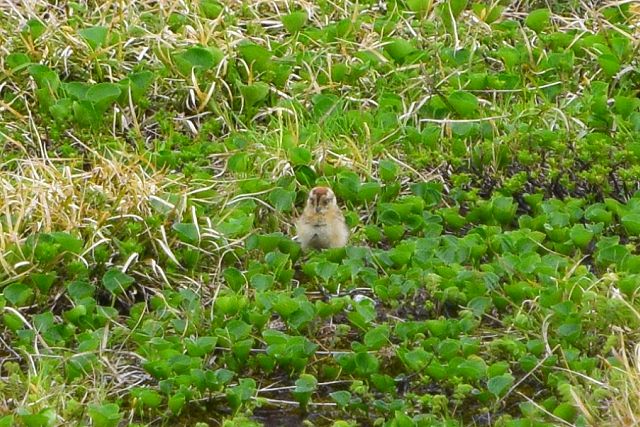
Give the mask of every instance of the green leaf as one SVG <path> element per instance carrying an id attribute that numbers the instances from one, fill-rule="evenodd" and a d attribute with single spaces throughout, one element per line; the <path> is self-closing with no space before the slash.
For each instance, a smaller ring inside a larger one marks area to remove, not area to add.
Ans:
<path id="1" fill-rule="evenodd" d="M 237 211 L 231 216 L 226 220 L 218 225 L 219 231 L 226 235 L 230 237 L 235 237 L 239 235 L 245 234 L 251 231 L 253 225 L 254 215 L 252 214 L 246 214 L 241 211 Z"/>
<path id="2" fill-rule="evenodd" d="M 88 101 L 73 101 L 73 108 L 74 120 L 80 125 L 86 127 L 96 127 L 101 123 L 102 119 L 102 115 L 97 111 L 92 103 Z"/>
<path id="3" fill-rule="evenodd" d="M 11 331 L 16 332 L 25 326 L 24 325 L 20 317 L 13 313 L 5 312 L 2 319 L 4 323 Z"/>
<path id="4" fill-rule="evenodd" d="M 551 13 L 549 9 L 544 8 L 531 11 L 525 20 L 525 25 L 536 32 L 541 32 L 549 26 L 550 22 Z"/>
<path id="5" fill-rule="evenodd" d="M 240 320 L 230 320 L 226 326 L 226 330 L 228 334 L 231 338 L 233 342 L 237 342 L 249 336 L 252 329 L 250 325 Z"/>
<path id="6" fill-rule="evenodd" d="M 486 375 L 487 367 L 485 362 L 480 358 L 476 356 L 470 356 L 469 358 L 458 365 L 457 370 L 457 374 L 466 379 L 474 380 L 478 380 L 482 378 Z"/>
<path id="7" fill-rule="evenodd" d="M 491 307 L 492 303 L 491 298 L 484 296 L 478 296 L 469 301 L 468 306 L 471 309 L 475 316 L 481 317 Z"/>
<path id="8" fill-rule="evenodd" d="M 36 414 L 20 413 L 19 417 L 26 427 L 52 427 L 56 425 L 57 418 L 56 413 L 53 409 L 49 408 L 45 408 Z"/>
<path id="9" fill-rule="evenodd" d="M 490 24 L 494 22 L 500 18 L 504 9 L 504 6 L 495 4 L 492 6 L 480 3 L 472 3 L 472 9 L 478 18 L 488 24 Z"/>
<path id="10" fill-rule="evenodd" d="M 90 283 L 86 281 L 81 280 L 77 280 L 67 284 L 67 291 L 70 297 L 76 302 L 81 300 L 85 298 L 93 296 L 95 292 L 95 286 Z"/>
<path id="11" fill-rule="evenodd" d="M 557 330 L 559 336 L 571 339 L 577 339 L 582 329 L 580 321 L 575 319 L 570 319 L 570 320 L 560 325 Z"/>
<path id="12" fill-rule="evenodd" d="M 97 112 L 101 112 L 105 111 L 117 100 L 121 93 L 121 89 L 118 84 L 108 83 L 99 83 L 89 87 L 86 93 L 86 100 L 92 103 Z"/>
<path id="13" fill-rule="evenodd" d="M 179 414 L 182 410 L 186 404 L 186 397 L 183 392 L 178 392 L 169 398 L 168 402 L 168 406 L 170 410 L 173 414 Z"/>
<path id="14" fill-rule="evenodd" d="M 334 94 L 330 93 L 323 93 L 321 94 L 317 94 L 312 97 L 313 108 L 313 112 L 316 117 L 330 117 L 334 115 L 340 109 L 341 103 L 341 99 Z"/>
<path id="15" fill-rule="evenodd" d="M 596 255 L 596 262 L 601 265 L 606 266 L 613 264 L 621 265 L 621 264 L 629 255 L 629 250 L 625 246 L 616 244 L 615 245 L 607 246 L 597 250 Z"/>
<path id="16" fill-rule="evenodd" d="M 384 159 L 380 161 L 378 166 L 379 170 L 379 174 L 381 179 L 386 182 L 393 181 L 397 178 L 398 171 L 398 167 L 396 162 Z"/>
<path id="17" fill-rule="evenodd" d="M 415 372 L 420 371 L 426 367 L 429 362 L 432 358 L 432 356 L 422 348 L 417 348 L 407 352 L 400 352 L 401 359 L 407 366 L 410 370 Z"/>
<path id="18" fill-rule="evenodd" d="M 431 319 L 426 321 L 427 328 L 432 335 L 436 337 L 442 337 L 446 335 L 448 327 L 448 322 L 444 319 Z"/>
<path id="19" fill-rule="evenodd" d="M 22 31 L 22 34 L 29 35 L 34 41 L 40 37 L 44 32 L 46 30 L 46 26 L 39 19 L 33 18 L 27 21 L 25 27 Z"/>
<path id="20" fill-rule="evenodd" d="M 200 236 L 198 228 L 195 224 L 191 223 L 174 223 L 172 228 L 178 235 L 182 241 L 193 244 L 199 242 Z"/>
<path id="21" fill-rule="evenodd" d="M 222 12 L 224 8 L 218 1 L 214 0 L 200 0 L 200 9 L 202 13 L 206 18 L 211 19 L 215 19 L 219 17 Z"/>
<path id="22" fill-rule="evenodd" d="M 197 71 L 205 71 L 211 69 L 219 63 L 221 59 L 221 52 L 203 47 L 196 46 L 190 48 L 183 52 L 174 55 L 175 62 L 181 74 L 185 76 L 190 76 L 193 68 Z"/>
<path id="23" fill-rule="evenodd" d="M 12 53 L 8 55 L 5 60 L 7 67 L 11 69 L 14 72 L 18 71 L 26 67 L 31 64 L 31 60 L 27 54 L 17 52 L 19 53 Z"/>
<path id="24" fill-rule="evenodd" d="M 378 372 L 380 363 L 375 355 L 367 352 L 361 352 L 357 353 L 354 359 L 356 369 L 356 373 L 362 376 L 368 376 Z"/>
<path id="25" fill-rule="evenodd" d="M 61 252 L 69 252 L 78 254 L 82 251 L 84 244 L 83 240 L 69 233 L 65 232 L 53 232 L 49 234 L 59 246 L 60 245 Z"/>
<path id="26" fill-rule="evenodd" d="M 318 381 L 313 375 L 306 374 L 302 374 L 299 378 L 295 383 L 295 387 L 294 392 L 301 393 L 308 393 L 312 392 L 316 390 Z"/>
<path id="27" fill-rule="evenodd" d="M 433 5 L 434 0 L 407 0 L 406 3 L 410 10 L 415 13 L 419 13 L 422 17 L 423 16 L 430 11 Z"/>
<path id="28" fill-rule="evenodd" d="M 284 188 L 275 188 L 269 195 L 269 202 L 275 207 L 278 212 L 289 212 L 293 206 L 293 203 L 296 197 L 296 191 L 285 190 Z"/>
<path id="29" fill-rule="evenodd" d="M 254 379 L 250 378 L 241 378 L 237 386 L 228 388 L 226 389 L 226 393 L 227 399 L 231 407 L 235 409 L 239 408 L 242 403 L 250 400 L 255 393 L 256 389 L 256 383 Z"/>
<path id="30" fill-rule="evenodd" d="M 68 322 L 78 324 L 82 317 L 84 317 L 87 313 L 87 307 L 84 305 L 77 305 L 77 306 L 63 313 L 63 318 Z"/>
<path id="31" fill-rule="evenodd" d="M 231 156 L 228 161 L 228 166 L 231 171 L 236 173 L 241 172 L 246 172 L 249 167 L 249 157 L 247 153 L 243 152 L 238 152 Z"/>
<path id="32" fill-rule="evenodd" d="M 264 72 L 270 70 L 272 67 L 272 53 L 267 49 L 254 43 L 244 43 L 237 48 L 240 55 L 247 63 L 253 69 L 258 72 Z"/>
<path id="33" fill-rule="evenodd" d="M 364 202 L 371 202 L 380 194 L 381 190 L 381 185 L 377 182 L 366 182 L 359 186 L 357 196 L 358 200 Z"/>
<path id="34" fill-rule="evenodd" d="M 296 11 L 282 17 L 282 22 L 285 28 L 289 33 L 293 34 L 298 32 L 306 25 L 308 17 L 307 12 L 303 11 Z"/>
<path id="35" fill-rule="evenodd" d="M 34 293 L 30 287 L 25 284 L 21 283 L 12 283 L 4 288 L 3 294 L 7 301 L 8 301 L 15 306 L 22 306 L 26 305 L 31 299 Z"/>
<path id="36" fill-rule="evenodd" d="M 371 350 L 378 350 L 384 346 L 389 343 L 389 337 L 390 331 L 388 325 L 381 325 L 377 327 L 370 330 L 365 334 L 364 339 L 364 344 Z"/>
<path id="37" fill-rule="evenodd" d="M 218 338 L 210 336 L 204 336 L 193 339 L 194 338 L 189 338 L 185 340 L 185 347 L 189 355 L 195 357 L 201 357 L 212 352 L 216 345 Z"/>
<path id="38" fill-rule="evenodd" d="M 455 91 L 449 95 L 447 99 L 449 103 L 453 108 L 456 113 L 463 117 L 470 117 L 474 115 L 478 109 L 479 104 L 476 96 L 468 92 L 462 91 Z"/>
<path id="39" fill-rule="evenodd" d="M 32 273 L 30 277 L 32 283 L 36 286 L 39 291 L 43 293 L 47 293 L 50 289 L 57 277 L 56 272 L 49 272 L 47 273 Z"/>
<path id="40" fill-rule="evenodd" d="M 42 89 L 45 89 L 55 94 L 60 86 L 60 79 L 57 73 L 46 66 L 39 64 L 33 64 L 28 67 L 28 71 L 30 75 L 34 78 L 38 87 Z"/>
<path id="41" fill-rule="evenodd" d="M 309 401 L 312 394 L 317 388 L 317 380 L 312 375 L 306 374 L 302 374 L 296 382 L 296 388 L 292 392 L 295 399 L 299 402 L 301 407 L 304 408 L 307 406 Z M 304 366 L 305 362 L 303 358 L 301 362 L 297 362 L 297 365 Z"/>
<path id="42" fill-rule="evenodd" d="M 93 26 L 78 31 L 80 35 L 93 50 L 96 50 L 104 45 L 106 41 L 108 33 L 108 28 L 103 26 Z"/>
<path id="43" fill-rule="evenodd" d="M 618 114 L 625 118 L 629 117 L 629 116 L 637 106 L 638 102 L 637 98 L 626 96 L 619 95 L 614 98 L 614 108 L 617 114 Z"/>
<path id="44" fill-rule="evenodd" d="M 334 275 L 338 268 L 338 264 L 327 261 L 322 261 L 317 264 L 315 268 L 315 274 L 322 278 L 326 282 Z"/>
<path id="45" fill-rule="evenodd" d="M 351 399 L 351 393 L 348 391 L 344 390 L 340 390 L 340 391 L 333 392 L 329 394 L 332 399 L 336 402 L 339 408 L 343 408 L 348 405 Z"/>
<path id="46" fill-rule="evenodd" d="M 445 26 L 448 31 L 452 31 L 454 26 L 455 21 L 467 6 L 469 0 L 447 0 L 447 1 L 440 3 L 437 7 L 438 14 L 442 20 Z"/>
<path id="47" fill-rule="evenodd" d="M 492 199 L 492 212 L 495 219 L 502 224 L 508 224 L 512 222 L 515 217 L 517 210 L 517 204 L 514 202 L 512 197 L 506 197 L 500 196 Z"/>
<path id="48" fill-rule="evenodd" d="M 67 98 L 58 99 L 54 104 L 49 107 L 49 112 L 54 119 L 59 123 L 63 123 L 69 120 L 73 117 L 73 100 Z"/>
<path id="49" fill-rule="evenodd" d="M 141 387 L 138 387 L 131 390 L 130 394 L 138 400 L 145 407 L 156 408 L 162 403 L 163 399 L 162 395 L 156 391 Z"/>
<path id="50" fill-rule="evenodd" d="M 228 286 L 233 290 L 237 292 L 246 284 L 246 279 L 241 271 L 234 267 L 229 267 L 223 271 L 223 276 Z"/>
<path id="51" fill-rule="evenodd" d="M 116 427 L 122 418 L 122 415 L 119 411 L 119 406 L 114 403 L 101 404 L 103 405 L 93 404 L 89 404 L 88 409 L 88 413 L 95 427 Z"/>
<path id="52" fill-rule="evenodd" d="M 624 277 L 619 280 L 618 285 L 619 289 L 627 295 L 630 296 L 634 294 L 640 287 L 640 275 L 636 274 L 633 274 L 628 276 Z"/>
<path id="53" fill-rule="evenodd" d="M 407 265 L 411 259 L 415 251 L 415 242 L 411 241 L 407 241 L 399 244 L 394 248 L 388 252 L 389 257 L 396 266 L 401 267 Z"/>
<path id="54" fill-rule="evenodd" d="M 616 75 L 621 69 L 621 65 L 618 59 L 614 55 L 610 54 L 603 54 L 598 57 L 598 62 L 605 74 L 609 77 Z"/>
<path id="55" fill-rule="evenodd" d="M 284 318 L 287 319 L 291 316 L 301 308 L 301 301 L 292 298 L 285 295 L 280 295 L 274 305 L 274 310 Z"/>
<path id="56" fill-rule="evenodd" d="M 155 75 L 150 71 L 142 71 L 138 72 L 130 73 L 127 77 L 123 79 L 118 83 L 121 88 L 121 95 L 119 99 L 121 103 L 128 103 L 129 99 L 129 92 L 134 103 L 137 102 L 145 93 L 154 81 Z"/>
<path id="57" fill-rule="evenodd" d="M 246 106 L 251 107 L 266 99 L 268 95 L 270 90 L 269 85 L 263 82 L 257 82 L 250 85 L 244 85 L 240 86 L 240 91 L 243 98 Z"/>
<path id="58" fill-rule="evenodd" d="M 634 213 L 630 213 L 623 216 L 621 220 L 623 226 L 629 236 L 634 236 L 636 237 L 640 236 L 640 214 Z"/>
<path id="59" fill-rule="evenodd" d="M 82 82 L 69 82 L 63 84 L 63 88 L 66 93 L 70 97 L 75 100 L 86 100 L 86 95 L 90 87 L 90 85 L 86 83 Z"/>
<path id="60" fill-rule="evenodd" d="M 308 148 L 302 147 L 293 147 L 289 152 L 289 156 L 290 160 L 293 165 L 308 165 L 312 161 L 312 155 Z"/>
<path id="61" fill-rule="evenodd" d="M 594 232 L 592 230 L 588 229 L 582 224 L 575 224 L 571 229 L 569 235 L 571 239 L 575 245 L 581 248 L 585 248 L 591 241 L 594 236 Z"/>
<path id="62" fill-rule="evenodd" d="M 117 295 L 123 292 L 132 284 L 134 283 L 135 279 L 116 268 L 111 268 L 103 275 L 102 279 L 102 283 L 104 287 L 112 293 Z"/>
<path id="63" fill-rule="evenodd" d="M 572 424 L 575 418 L 577 414 L 577 410 L 575 406 L 567 402 L 559 404 L 554 410 L 552 414 Z"/>
<path id="64" fill-rule="evenodd" d="M 508 373 L 496 376 L 489 379 L 487 383 L 487 389 L 498 398 L 504 395 L 514 383 L 514 378 L 511 374 Z"/>
<path id="65" fill-rule="evenodd" d="M 466 9 L 468 2 L 468 0 L 448 0 L 448 6 L 451 10 L 452 15 L 453 14 L 454 18 L 456 18 Z"/>
<path id="66" fill-rule="evenodd" d="M 271 288 L 274 282 L 274 277 L 270 275 L 262 274 L 257 274 L 251 277 L 250 282 L 251 286 L 258 291 L 262 292 L 267 290 Z"/>
<path id="67" fill-rule="evenodd" d="M 443 219 L 447 225 L 451 228 L 455 230 L 459 230 L 461 228 L 466 224 L 466 218 L 459 214 L 459 208 L 451 208 L 445 208 L 441 209 Z"/>
<path id="68" fill-rule="evenodd" d="M 390 43 L 386 44 L 384 48 L 385 52 L 397 63 L 402 64 L 405 58 L 416 50 L 414 46 L 408 41 L 404 39 L 393 39 Z"/>

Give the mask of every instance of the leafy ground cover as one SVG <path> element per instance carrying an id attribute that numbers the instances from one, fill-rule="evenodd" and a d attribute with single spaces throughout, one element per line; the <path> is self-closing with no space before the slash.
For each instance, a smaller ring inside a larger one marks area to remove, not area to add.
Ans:
<path id="1" fill-rule="evenodd" d="M 0 145 L 0 426 L 115 425 L 449 425 L 548 426 L 555 425 L 634 425 L 639 415 L 639 336 L 640 235 L 640 114 L 638 58 L 640 12 L 633 1 L 475 1 L 449 0 L 200 2 L 38 2 L 0 5 Z M 354 235 L 348 248 L 303 254 L 292 239 L 292 222 L 312 185 L 331 185 L 343 204 Z"/>

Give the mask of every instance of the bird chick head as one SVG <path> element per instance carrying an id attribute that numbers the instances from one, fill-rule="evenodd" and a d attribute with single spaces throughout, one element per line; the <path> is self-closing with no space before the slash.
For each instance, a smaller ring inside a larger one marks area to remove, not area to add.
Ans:
<path id="1" fill-rule="evenodd" d="M 337 206 L 336 198 L 333 192 L 330 188 L 324 187 L 315 187 L 310 191 L 309 196 L 307 202 L 307 207 L 313 211 L 318 214 L 322 213 L 334 206 Z"/>

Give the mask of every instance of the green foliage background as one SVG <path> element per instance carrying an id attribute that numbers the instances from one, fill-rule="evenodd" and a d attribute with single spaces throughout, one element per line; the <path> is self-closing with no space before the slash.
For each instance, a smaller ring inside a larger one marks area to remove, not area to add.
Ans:
<path id="1" fill-rule="evenodd" d="M 115 425 L 271 425 L 282 423 L 346 426 L 351 425 L 621 425 L 638 413 L 639 379 L 626 355 L 638 340 L 640 265 L 637 243 L 640 230 L 640 98 L 638 10 L 632 2 L 566 2 L 441 0 L 260 2 L 202 0 L 198 2 L 44 2 L 0 7 L 0 147 L 0 426 Z M 293 240 L 292 221 L 313 185 L 331 185 L 343 205 L 354 236 L 347 248 L 304 254 Z"/>

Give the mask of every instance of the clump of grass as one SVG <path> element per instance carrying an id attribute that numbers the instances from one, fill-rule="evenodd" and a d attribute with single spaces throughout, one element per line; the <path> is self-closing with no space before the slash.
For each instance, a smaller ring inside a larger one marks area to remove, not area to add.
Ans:
<path id="1" fill-rule="evenodd" d="M 0 165 L 0 197 L 3 201 L 0 214 L 0 251 L 5 251 L 10 246 L 22 243 L 29 235 L 54 231 L 88 232 L 90 241 L 101 234 L 111 219 L 126 216 L 141 218 L 152 215 L 151 200 L 161 192 L 164 186 L 175 184 L 166 179 L 166 174 L 152 170 L 137 157 L 115 159 L 97 155 L 92 161 L 90 170 L 86 171 L 79 168 L 77 160 L 49 158 L 45 160 L 36 158 L 15 159 Z M 11 266 L 4 265 L 7 273 L 12 271 Z"/>
<path id="2" fill-rule="evenodd" d="M 629 345 L 629 338 L 624 334 L 619 334 L 617 349 L 612 350 L 612 356 L 603 360 L 606 374 L 601 383 L 590 377 L 589 381 L 595 384 L 598 389 L 597 397 L 584 393 L 580 395 L 572 388 L 571 393 L 577 407 L 590 425 L 602 425 L 608 427 L 629 427 L 638 425 L 640 421 L 640 344 Z"/>
<path id="3" fill-rule="evenodd" d="M 624 338 L 620 338 L 622 342 L 619 350 L 615 356 L 615 362 L 609 365 L 609 382 L 618 392 L 613 395 L 608 405 L 607 411 L 609 415 L 603 419 L 605 425 L 610 426 L 634 426 L 640 424 L 640 344 L 634 344 L 631 354 L 626 348 Z"/>

